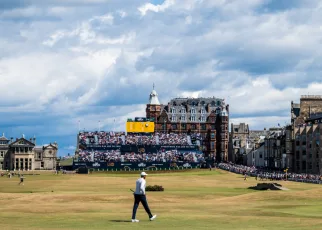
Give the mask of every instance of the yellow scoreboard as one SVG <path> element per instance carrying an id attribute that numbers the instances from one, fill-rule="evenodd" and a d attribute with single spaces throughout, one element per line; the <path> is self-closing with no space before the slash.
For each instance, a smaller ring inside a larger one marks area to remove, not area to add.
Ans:
<path id="1" fill-rule="evenodd" d="M 153 133 L 154 131 L 154 122 L 148 121 L 127 121 L 126 126 L 126 131 L 129 133 Z"/>

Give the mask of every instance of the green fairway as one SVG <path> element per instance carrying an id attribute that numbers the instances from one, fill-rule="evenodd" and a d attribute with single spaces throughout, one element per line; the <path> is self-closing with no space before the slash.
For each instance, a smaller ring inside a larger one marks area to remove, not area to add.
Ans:
<path id="1" fill-rule="evenodd" d="M 253 178 L 244 181 L 242 176 L 222 171 L 195 170 L 186 172 L 161 173 L 151 172 L 147 179 L 147 185 L 161 185 L 165 188 L 165 192 L 147 192 L 148 201 L 153 214 L 159 215 L 155 221 L 150 222 L 142 206 L 139 207 L 137 217 L 141 223 L 130 223 L 133 201 L 133 196 L 129 189 L 134 189 L 138 173 L 96 173 L 88 175 L 55 175 L 47 173 L 42 175 L 26 176 L 25 186 L 18 186 L 19 178 L 0 177 L 0 229 L 25 229 L 29 230 L 42 229 L 197 229 L 297 229 L 322 229 L 322 186 L 318 185 L 289 182 L 278 182 L 291 190 L 285 191 L 254 191 L 246 188 L 256 185 L 257 181 Z"/>

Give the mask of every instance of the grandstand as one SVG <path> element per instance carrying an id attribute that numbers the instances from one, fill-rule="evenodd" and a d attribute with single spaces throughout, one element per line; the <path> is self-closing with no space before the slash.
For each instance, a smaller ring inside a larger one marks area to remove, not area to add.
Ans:
<path id="1" fill-rule="evenodd" d="M 198 167 L 206 160 L 200 150 L 200 144 L 202 140 L 200 134 L 174 133 L 170 133 L 166 134 L 157 132 L 148 134 L 136 133 L 112 132 L 96 131 L 94 132 L 79 132 L 77 139 L 77 148 L 74 163 L 75 168 L 83 166 L 104 169 L 115 167 L 124 168 L 124 167 L 135 168 L 146 167 L 151 166 L 161 168 L 165 168 L 182 166 L 191 167 Z"/>

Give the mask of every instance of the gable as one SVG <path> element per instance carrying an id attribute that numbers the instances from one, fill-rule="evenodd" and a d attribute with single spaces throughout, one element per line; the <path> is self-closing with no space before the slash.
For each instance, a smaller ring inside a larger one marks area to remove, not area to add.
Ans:
<path id="1" fill-rule="evenodd" d="M 57 150 L 57 147 L 51 144 L 48 145 L 42 147 L 44 148 L 42 149 L 47 150 Z"/>
<path id="2" fill-rule="evenodd" d="M 161 123 L 166 121 L 167 123 L 169 121 L 167 112 L 165 111 L 167 110 L 163 110 L 161 113 L 159 118 L 159 122 L 161 122 Z"/>
<path id="3" fill-rule="evenodd" d="M 35 144 L 23 138 L 21 138 L 19 139 L 9 145 L 12 146 L 18 146 L 16 147 L 23 146 L 30 146 L 34 147 L 35 145 Z"/>

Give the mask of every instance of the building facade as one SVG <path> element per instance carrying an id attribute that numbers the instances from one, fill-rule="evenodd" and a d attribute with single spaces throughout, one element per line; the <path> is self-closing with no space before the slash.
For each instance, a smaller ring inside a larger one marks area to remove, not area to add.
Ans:
<path id="1" fill-rule="evenodd" d="M 320 167 L 322 165 L 321 158 L 321 150 L 320 143 L 321 139 L 319 139 L 322 117 L 322 95 L 302 95 L 300 99 L 300 103 L 291 102 L 291 142 L 293 149 L 293 166 L 295 172 L 312 173 L 322 173 Z"/>
<path id="2" fill-rule="evenodd" d="M 259 147 L 252 151 L 247 154 L 247 166 L 252 167 L 250 166 L 261 167 L 265 167 L 264 153 L 265 151 L 265 144 L 263 143 L 262 142 L 259 146 Z"/>
<path id="3" fill-rule="evenodd" d="M 149 102 L 146 106 L 146 118 L 153 119 L 155 122 L 155 132 L 174 133 L 196 133 L 200 134 L 201 140 L 198 140 L 206 156 L 219 161 L 228 161 L 228 143 L 229 105 L 226 105 L 224 99 L 214 98 L 175 98 L 171 100 L 166 104 L 161 104 L 159 101 L 157 92 L 153 89 L 149 98 Z"/>
<path id="4" fill-rule="evenodd" d="M 314 120 L 311 119 L 305 124 L 307 125 L 295 127 L 294 132 L 295 138 L 294 142 L 295 150 L 295 161 L 294 167 L 296 172 L 303 173 L 318 174 L 322 174 L 322 149 L 321 144 L 322 138 L 321 134 L 322 128 L 322 117 L 315 120 L 319 122 L 310 123 Z"/>
<path id="5" fill-rule="evenodd" d="M 0 170 L 52 170 L 56 169 L 56 162 L 58 147 L 57 143 L 41 146 L 36 146 L 36 138 L 32 138 L 28 140 L 23 137 L 15 140 L 14 141 L 12 137 L 9 141 L 4 135 L 0 139 Z"/>
<path id="6" fill-rule="evenodd" d="M 248 124 L 243 123 L 237 124 L 238 125 L 232 123 L 231 126 L 229 142 L 229 161 L 239 164 L 243 164 L 243 157 L 246 152 L 247 141 L 249 137 L 249 128 Z"/>
<path id="7" fill-rule="evenodd" d="M 300 103 L 294 103 L 292 100 L 291 105 L 291 123 L 293 127 L 295 127 L 304 124 L 306 120 L 311 119 L 309 118 L 313 116 L 316 114 L 322 113 L 322 95 L 302 95 L 300 99 Z"/>
<path id="8" fill-rule="evenodd" d="M 269 133 L 265 139 L 264 156 L 265 167 L 269 168 L 270 169 L 282 169 L 282 153 L 284 152 L 285 146 L 284 136 L 284 132 L 283 128 L 272 128 Z"/>

